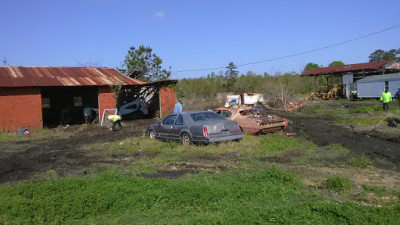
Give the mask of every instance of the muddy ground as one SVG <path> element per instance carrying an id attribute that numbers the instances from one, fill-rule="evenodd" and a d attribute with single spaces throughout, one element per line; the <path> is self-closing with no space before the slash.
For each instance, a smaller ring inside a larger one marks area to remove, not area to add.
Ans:
<path id="1" fill-rule="evenodd" d="M 83 146 L 93 144 L 99 144 L 118 141 L 133 136 L 143 136 L 146 126 L 157 121 L 156 119 L 143 119 L 124 122 L 124 131 L 111 132 L 106 128 L 95 125 L 87 126 L 74 126 L 53 128 L 52 132 L 63 132 L 55 137 L 27 138 L 5 142 L 0 142 L 0 183 L 30 179 L 33 176 L 53 169 L 61 176 L 69 176 L 84 175 L 89 172 L 84 169 L 99 164 L 105 165 L 121 163 L 117 155 L 115 160 L 105 159 L 94 156 L 93 150 L 82 151 Z M 376 168 L 392 171 L 399 171 L 400 159 L 400 136 L 393 135 L 389 138 L 381 133 L 374 130 L 361 131 L 354 128 L 333 123 L 333 118 L 300 116 L 299 114 L 288 112 L 279 113 L 290 120 L 287 132 L 295 132 L 301 139 L 310 140 L 320 146 L 332 144 L 340 144 L 350 150 L 353 154 L 364 155 L 373 159 Z M 370 103 L 347 102 L 339 103 L 335 107 L 346 104 L 342 107 L 356 107 Z M 172 174 L 166 174 L 165 178 L 169 178 Z M 150 177 L 158 175 L 143 175 Z"/>
<path id="2" fill-rule="evenodd" d="M 78 151 L 86 145 L 99 143 L 104 144 L 124 139 L 133 136 L 140 136 L 144 135 L 147 125 L 156 122 L 156 119 L 144 119 L 142 120 L 123 121 L 123 130 L 111 131 L 107 127 L 103 127 L 96 125 L 88 125 L 90 126 L 78 125 L 53 128 L 51 132 L 60 132 L 61 134 L 51 138 L 45 137 L 24 139 L 5 142 L 0 142 L 0 183 L 29 179 L 31 176 L 51 170 L 55 170 L 60 176 L 83 175 L 89 172 L 83 170 L 94 164 L 111 164 L 118 163 L 118 161 L 105 161 L 104 159 L 93 156 L 90 151 L 96 150 Z"/>
<path id="3" fill-rule="evenodd" d="M 385 137 L 381 134 L 374 131 L 359 131 L 346 128 L 342 126 L 329 124 L 329 120 L 322 118 L 304 118 L 286 115 L 292 122 L 287 129 L 290 132 L 296 132 L 301 137 L 307 140 L 310 140 L 319 146 L 326 146 L 332 144 L 340 144 L 344 147 L 352 151 L 353 155 L 366 156 L 374 161 L 374 166 L 382 169 L 399 170 L 400 162 L 400 143 L 392 137 L 388 138 Z"/>
<path id="4" fill-rule="evenodd" d="M 399 170 L 400 162 L 400 127 L 392 129 L 387 121 L 382 121 L 378 126 L 363 128 L 355 127 L 351 125 L 343 124 L 338 124 L 333 117 L 314 117 L 300 116 L 295 113 L 284 112 L 279 114 L 289 119 L 290 123 L 286 132 L 295 132 L 302 138 L 312 141 L 319 146 L 324 146 L 332 144 L 340 144 L 344 147 L 352 151 L 353 154 L 360 155 L 364 155 L 374 160 L 374 166 L 378 168 L 385 169 Z M 348 102 L 332 101 L 330 107 L 345 107 L 351 109 L 355 109 L 361 106 L 373 106 L 380 103 L 360 102 Z"/>

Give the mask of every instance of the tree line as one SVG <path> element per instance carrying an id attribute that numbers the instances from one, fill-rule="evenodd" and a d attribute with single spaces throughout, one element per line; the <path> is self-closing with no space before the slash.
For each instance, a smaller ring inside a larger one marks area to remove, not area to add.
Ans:
<path id="1" fill-rule="evenodd" d="M 280 105 L 285 105 L 290 99 L 294 99 L 299 96 L 309 95 L 314 89 L 314 78 L 304 77 L 295 72 L 270 74 L 267 73 L 259 74 L 249 71 L 245 74 L 239 74 L 237 67 L 232 61 L 225 67 L 226 71 L 220 71 L 219 74 L 211 73 L 204 77 L 190 79 L 186 78 L 179 80 L 176 86 L 177 96 L 189 99 L 208 99 L 212 101 L 216 93 L 226 92 L 241 93 L 246 92 L 261 93 L 273 102 Z M 161 58 L 152 52 L 152 48 L 141 45 L 138 48 L 130 47 L 124 61 L 124 66 L 132 78 L 149 81 L 162 80 L 168 79 L 172 75 L 170 71 L 162 68 L 162 62 Z M 370 62 L 400 58 L 400 49 L 394 49 L 387 51 L 379 49 L 369 55 Z M 310 62 L 304 68 L 302 73 L 309 70 L 322 67 L 324 66 Z M 322 87 L 326 87 L 326 80 L 320 77 L 317 81 L 317 86 Z M 327 66 L 336 66 L 345 65 L 343 61 L 334 61 Z M 322 88 L 316 91 L 328 91 Z"/>
<path id="2" fill-rule="evenodd" d="M 286 106 L 289 101 L 305 95 L 309 95 L 313 90 L 314 79 L 307 77 L 302 77 L 298 74 L 294 72 L 290 73 L 279 74 L 279 73 L 272 75 L 265 73 L 261 75 L 250 71 L 245 74 L 240 74 L 234 70 L 234 64 L 231 62 L 227 67 L 225 73 L 221 72 L 218 76 L 214 73 L 208 74 L 207 77 L 188 79 L 187 78 L 179 80 L 176 87 L 177 95 L 186 99 L 197 99 L 198 101 L 209 100 L 213 100 L 216 93 L 230 92 L 238 94 L 243 92 L 252 93 L 261 93 L 274 105 Z"/>

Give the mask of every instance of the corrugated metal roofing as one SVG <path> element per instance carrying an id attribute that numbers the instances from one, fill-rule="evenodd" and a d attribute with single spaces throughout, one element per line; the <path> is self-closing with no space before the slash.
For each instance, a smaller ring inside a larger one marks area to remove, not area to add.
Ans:
<path id="1" fill-rule="evenodd" d="M 302 75 L 310 76 L 315 75 L 333 74 L 336 73 L 349 72 L 365 70 L 376 70 L 382 68 L 387 64 L 392 62 L 395 60 L 388 60 L 384 61 L 374 62 L 365 63 L 353 64 L 338 66 L 326 67 L 313 69 L 305 72 Z"/>
<path id="2" fill-rule="evenodd" d="M 400 80 L 400 73 L 395 73 L 393 74 L 375 75 L 366 77 L 357 81 L 357 83 L 362 83 L 378 81 L 383 81 L 396 80 Z"/>
<path id="3" fill-rule="evenodd" d="M 104 67 L 35 67 L 13 66 L 0 66 L 0 87 L 17 87 L 40 86 L 95 86 L 118 85 L 122 80 L 123 85 L 137 85 L 146 84 L 146 82 L 141 81 L 129 78 L 124 76 L 115 69 Z"/>

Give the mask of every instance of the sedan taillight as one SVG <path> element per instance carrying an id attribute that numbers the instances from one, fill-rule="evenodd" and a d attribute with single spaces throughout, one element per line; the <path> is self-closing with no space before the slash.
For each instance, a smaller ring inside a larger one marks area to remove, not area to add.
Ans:
<path id="1" fill-rule="evenodd" d="M 207 127 L 204 126 L 203 129 L 203 135 L 206 137 L 208 137 L 208 132 Z"/>
<path id="2" fill-rule="evenodd" d="M 233 132 L 237 133 L 238 132 L 243 132 L 243 128 L 239 125 L 238 124 L 238 129 L 234 130 Z"/>

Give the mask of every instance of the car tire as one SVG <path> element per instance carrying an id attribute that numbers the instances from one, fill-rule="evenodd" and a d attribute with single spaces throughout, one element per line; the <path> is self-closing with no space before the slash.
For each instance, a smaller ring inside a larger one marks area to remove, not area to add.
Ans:
<path id="1" fill-rule="evenodd" d="M 188 133 L 184 132 L 183 134 L 182 132 L 181 139 L 181 143 L 184 145 L 192 145 L 193 143 L 192 139 L 190 135 Z"/>
<path id="2" fill-rule="evenodd" d="M 156 137 L 156 132 L 153 130 L 149 130 L 148 135 L 151 139 L 155 139 Z"/>

